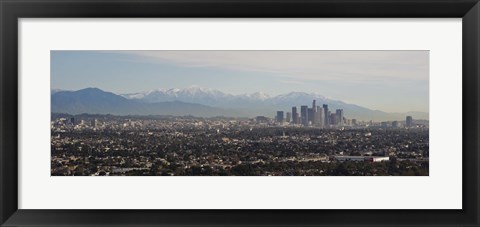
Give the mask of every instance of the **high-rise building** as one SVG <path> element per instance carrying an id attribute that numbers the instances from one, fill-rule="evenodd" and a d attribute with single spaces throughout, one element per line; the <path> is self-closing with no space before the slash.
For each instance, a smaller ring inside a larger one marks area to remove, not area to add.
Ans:
<path id="1" fill-rule="evenodd" d="M 392 124 L 392 128 L 398 128 L 399 124 L 398 125 L 398 121 L 393 121 Z"/>
<path id="2" fill-rule="evenodd" d="M 314 119 L 315 111 L 314 113 L 313 108 L 308 108 L 307 116 L 308 118 L 308 124 L 312 124 L 314 123 Z"/>
<path id="3" fill-rule="evenodd" d="M 336 118 L 335 123 L 338 125 L 343 126 L 343 120 L 344 118 L 343 109 L 336 109 Z"/>
<path id="4" fill-rule="evenodd" d="M 302 105 L 301 108 L 301 123 L 306 126 L 307 124 L 308 126 L 308 106 L 304 105 Z"/>
<path id="5" fill-rule="evenodd" d="M 316 117 L 315 116 L 316 122 L 316 126 L 318 126 L 322 127 L 324 125 L 323 108 L 319 106 L 317 106 Z"/>
<path id="6" fill-rule="evenodd" d="M 268 123 L 268 118 L 264 116 L 257 116 L 255 120 L 256 120 L 257 123 Z"/>
<path id="7" fill-rule="evenodd" d="M 70 118 L 70 123 L 73 125 L 75 125 L 75 118 L 73 117 Z"/>
<path id="8" fill-rule="evenodd" d="M 292 120 L 293 124 L 299 124 L 297 108 L 295 105 L 293 108 L 292 106 Z"/>
<path id="9" fill-rule="evenodd" d="M 336 114 L 334 113 L 330 113 L 330 112 L 329 110 L 330 117 L 329 121 L 330 125 L 336 125 Z"/>
<path id="10" fill-rule="evenodd" d="M 357 125 L 357 119 L 352 119 L 352 123 L 353 125 Z"/>
<path id="11" fill-rule="evenodd" d="M 290 123 L 291 119 L 291 112 L 287 112 L 286 115 L 286 122 L 289 123 Z"/>
<path id="12" fill-rule="evenodd" d="M 283 122 L 284 120 L 284 111 L 277 111 L 277 116 L 276 118 L 277 122 Z"/>
<path id="13" fill-rule="evenodd" d="M 325 120 L 324 122 L 324 126 L 328 127 L 329 123 L 329 121 L 330 113 L 328 109 L 328 105 L 324 104 L 323 103 L 324 116 Z"/>
<path id="14" fill-rule="evenodd" d="M 312 125 L 316 125 L 318 120 L 316 117 L 317 117 L 316 111 L 317 112 L 316 104 L 316 100 L 313 100 L 312 103 L 312 114 L 310 118 Z"/>
<path id="15" fill-rule="evenodd" d="M 406 126 L 409 127 L 413 126 L 413 120 L 412 116 L 407 116 L 406 119 Z"/>

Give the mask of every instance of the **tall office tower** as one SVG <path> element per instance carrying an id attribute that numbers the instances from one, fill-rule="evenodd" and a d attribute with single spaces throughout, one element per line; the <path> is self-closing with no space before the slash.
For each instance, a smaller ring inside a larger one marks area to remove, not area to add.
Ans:
<path id="1" fill-rule="evenodd" d="M 291 119 L 291 112 L 287 112 L 286 115 L 286 122 L 289 123 L 290 123 Z"/>
<path id="2" fill-rule="evenodd" d="M 319 106 L 317 106 L 316 117 L 315 115 L 316 122 L 316 126 L 318 126 L 322 127 L 324 123 L 323 113 L 323 109 Z"/>
<path id="3" fill-rule="evenodd" d="M 70 118 L 70 122 L 73 126 L 75 123 L 75 118 L 73 117 Z"/>
<path id="4" fill-rule="evenodd" d="M 352 123 L 353 125 L 357 125 L 357 119 L 352 119 Z"/>
<path id="5" fill-rule="evenodd" d="M 329 123 L 329 118 L 330 114 L 328 110 L 328 105 L 324 104 L 323 103 L 324 116 L 325 120 L 324 122 L 324 126 L 328 127 Z"/>
<path id="6" fill-rule="evenodd" d="M 407 116 L 406 119 L 406 126 L 409 127 L 413 126 L 413 120 L 412 116 Z"/>
<path id="7" fill-rule="evenodd" d="M 276 118 L 277 122 L 283 122 L 284 120 L 284 111 L 277 111 L 277 116 Z"/>
<path id="8" fill-rule="evenodd" d="M 316 117 L 317 117 L 316 111 L 317 112 L 316 104 L 316 100 L 313 100 L 312 103 L 312 114 L 310 118 L 311 118 L 310 120 L 312 124 L 312 125 L 316 125 L 318 120 Z"/>
<path id="9" fill-rule="evenodd" d="M 345 125 L 343 124 L 344 118 L 344 116 L 343 109 L 336 109 L 336 124 L 341 126 Z"/>
<path id="10" fill-rule="evenodd" d="M 334 113 L 332 113 L 328 112 L 330 113 L 330 117 L 329 121 L 330 125 L 336 125 L 336 114 Z"/>
<path id="11" fill-rule="evenodd" d="M 314 119 L 315 111 L 314 113 L 313 108 L 308 108 L 307 117 L 308 115 L 308 124 L 312 124 L 314 123 Z"/>
<path id="12" fill-rule="evenodd" d="M 297 124 L 299 123 L 298 118 L 297 107 L 295 106 L 293 107 L 292 108 L 292 118 L 293 124 Z"/>
<path id="13" fill-rule="evenodd" d="M 301 108 L 301 123 L 306 126 L 307 124 L 308 126 L 308 117 L 307 119 L 308 115 L 308 106 L 304 105 L 302 105 Z"/>

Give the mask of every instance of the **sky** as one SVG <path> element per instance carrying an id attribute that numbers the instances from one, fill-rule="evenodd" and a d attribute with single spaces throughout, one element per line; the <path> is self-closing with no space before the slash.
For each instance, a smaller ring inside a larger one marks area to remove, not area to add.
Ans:
<path id="1" fill-rule="evenodd" d="M 183 88 L 198 86 L 216 89 L 229 94 L 239 94 L 263 92 L 272 96 L 292 92 L 313 92 L 331 98 L 377 110 L 388 112 L 429 111 L 429 51 L 65 51 L 51 51 L 51 89 L 77 90 L 89 87 L 95 87 L 118 94 L 134 93 L 162 88 Z"/>

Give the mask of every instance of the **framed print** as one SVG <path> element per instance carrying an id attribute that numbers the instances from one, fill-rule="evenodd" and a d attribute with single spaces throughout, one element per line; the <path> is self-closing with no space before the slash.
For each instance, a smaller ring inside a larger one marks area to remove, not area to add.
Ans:
<path id="1" fill-rule="evenodd" d="M 477 1 L 305 1 L 121 1 L 7 1 L 1 1 L 1 134 L 0 222 L 2 226 L 58 225 L 137 226 L 221 225 L 354 226 L 479 226 L 478 154 L 479 6 Z"/>

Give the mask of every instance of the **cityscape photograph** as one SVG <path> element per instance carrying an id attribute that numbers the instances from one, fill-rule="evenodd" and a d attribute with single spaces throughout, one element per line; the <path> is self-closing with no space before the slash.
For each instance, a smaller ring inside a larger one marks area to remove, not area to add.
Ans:
<path id="1" fill-rule="evenodd" d="M 155 50 L 143 51 L 77 51 L 60 50 L 51 52 L 51 176 L 429 176 L 429 51 L 316 51 L 267 50 L 243 51 L 238 50 L 212 51 L 202 50 L 180 51 Z"/>

